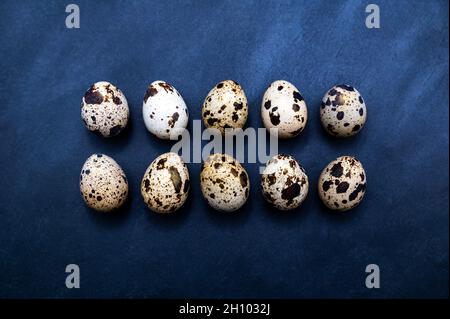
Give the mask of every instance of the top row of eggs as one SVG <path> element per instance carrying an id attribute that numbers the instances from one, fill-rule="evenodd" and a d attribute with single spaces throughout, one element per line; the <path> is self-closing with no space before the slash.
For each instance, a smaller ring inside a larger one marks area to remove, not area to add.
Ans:
<path id="1" fill-rule="evenodd" d="M 290 138 L 299 135 L 305 128 L 308 117 L 307 107 L 304 99 L 299 90 L 288 81 L 279 80 L 272 83 L 266 90 L 262 100 L 261 109 L 261 116 L 264 126 L 268 129 L 277 128 L 279 138 Z M 147 87 L 143 102 L 143 118 L 147 129 L 153 134 L 162 139 L 167 139 L 180 135 L 182 129 L 187 127 L 189 115 L 188 109 L 180 93 L 171 85 L 164 81 L 155 81 Z M 127 124 L 129 116 L 129 110 L 127 101 L 120 89 L 108 82 L 103 81 L 93 84 L 86 92 L 82 101 L 81 116 L 87 128 L 92 131 L 100 133 L 103 137 L 110 137 L 119 134 Z M 360 131 L 365 124 L 367 113 L 365 103 L 361 95 L 354 87 L 347 85 L 336 85 L 327 91 L 322 100 L 320 114 L 322 125 L 329 134 L 338 137 L 346 137 L 354 135 Z M 226 80 L 219 83 L 209 92 L 204 101 L 201 114 L 205 127 L 218 129 L 224 135 L 226 128 L 244 128 L 248 115 L 248 102 L 243 89 L 236 81 Z"/>

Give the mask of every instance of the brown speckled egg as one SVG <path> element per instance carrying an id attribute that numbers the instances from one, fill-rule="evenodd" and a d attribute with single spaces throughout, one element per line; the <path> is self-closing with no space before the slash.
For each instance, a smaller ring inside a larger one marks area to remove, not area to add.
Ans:
<path id="1" fill-rule="evenodd" d="M 127 124 L 129 116 L 129 109 L 127 101 L 124 95 L 117 87 L 106 81 L 102 81 L 94 84 L 87 90 L 82 99 L 81 112 L 82 119 L 86 127 L 91 131 L 99 133 L 104 137 L 111 137 L 117 135 L 124 129 Z"/>
<path id="2" fill-rule="evenodd" d="M 223 136 L 226 128 L 241 128 L 245 125 L 248 115 L 248 105 L 246 96 L 241 86 L 237 82 L 230 80 L 226 80 L 219 83 L 210 91 L 205 99 L 202 110 L 202 117 L 205 127 L 219 129 Z"/>
<path id="3" fill-rule="evenodd" d="M 355 135 L 362 129 L 366 122 L 367 112 L 365 103 L 361 95 L 354 87 L 347 85 L 337 85 L 330 89 L 325 95 L 322 100 L 320 112 L 321 123 L 324 129 L 330 134 L 337 137 L 347 137 Z"/>
<path id="4" fill-rule="evenodd" d="M 362 201 L 366 190 L 366 175 L 363 167 L 360 161 L 354 157 L 350 156 L 343 156 L 334 160 L 325 167 L 320 176 L 318 184 L 318 190 L 321 199 L 326 206 L 331 209 L 341 211 L 345 211 L 355 207 Z"/>
<path id="5" fill-rule="evenodd" d="M 146 129 L 156 136 L 162 139 L 174 139 L 180 135 L 187 126 L 189 117 L 187 107 L 180 93 L 170 84 L 164 81 L 157 80 L 151 83 L 148 87 L 145 94 L 143 104 L 143 117 Z"/>
<path id="6" fill-rule="evenodd" d="M 309 185 L 308 178 L 303 167 L 291 156 L 282 154 L 278 154 L 271 158 L 268 162 L 262 174 L 262 181 L 261 181 L 263 193 L 266 200 L 280 210 L 288 210 L 296 208 L 306 199 L 308 192 Z"/>
<path id="7" fill-rule="evenodd" d="M 84 200 L 89 207 L 95 210 L 103 212 L 108 212 L 118 208 L 126 201 L 128 194 L 128 184 L 126 176 L 124 172 L 117 162 L 109 156 L 102 154 L 94 154 L 87 159 L 82 168 L 80 178 L 80 190 Z"/>
<path id="8" fill-rule="evenodd" d="M 267 89 L 263 97 L 261 108 L 261 115 L 264 126 L 268 129 L 277 129 L 278 137 L 283 138 L 291 138 L 300 134 L 304 129 L 306 125 L 308 116 L 306 104 L 302 96 L 299 91 L 294 85 L 287 81 L 279 80 L 272 83 Z"/>
<path id="9" fill-rule="evenodd" d="M 225 212 L 231 212 L 237 210 L 245 203 L 249 195 L 250 185 L 248 174 L 240 163 L 232 157 L 226 154 L 211 154 L 202 165 L 200 180 L 202 193 L 210 206 L 217 210 Z"/>
<path id="10" fill-rule="evenodd" d="M 142 179 L 141 186 L 141 194 L 145 202 L 150 209 L 157 213 L 170 213 L 179 209 L 185 202 L 188 196 L 190 185 L 189 173 L 186 165 L 180 156 L 172 151 L 158 156 L 148 167 Z"/>

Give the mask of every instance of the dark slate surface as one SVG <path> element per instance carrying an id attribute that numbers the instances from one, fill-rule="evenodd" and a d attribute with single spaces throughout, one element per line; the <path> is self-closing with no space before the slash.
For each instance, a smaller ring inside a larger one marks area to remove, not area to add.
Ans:
<path id="1" fill-rule="evenodd" d="M 387 1 L 377 0 L 381 10 L 381 29 L 365 28 L 365 1 L 76 1 L 81 10 L 81 29 L 65 29 L 65 1 L 1 1 L 0 6 L 1 61 L 0 86 L 1 177 L 0 190 L 0 297 L 343 297 L 448 297 L 448 177 L 448 106 L 448 1 Z M 169 151 L 172 143 L 157 140 L 146 131 L 141 115 L 142 99 L 147 85 L 155 79 L 165 79 L 180 91 L 190 109 L 191 119 L 199 119 L 202 101 L 215 82 L 230 78 L 242 83 L 251 105 L 248 126 L 262 127 L 258 109 L 264 90 L 274 79 L 290 80 L 301 90 L 309 108 L 309 121 L 305 132 L 298 138 L 280 143 L 280 151 L 294 155 L 305 167 L 311 181 L 309 198 L 300 209 L 288 214 L 280 214 L 267 206 L 260 195 L 258 165 L 244 164 L 251 178 L 251 197 L 242 211 L 231 216 L 212 211 L 201 197 L 198 163 L 189 165 L 193 188 L 188 204 L 174 216 L 158 216 L 147 211 L 139 192 L 140 179 L 147 166 L 158 154 Z M 121 213 L 108 216 L 93 213 L 86 208 L 79 193 L 79 172 L 86 157 L 97 152 L 108 154 L 118 161 L 128 175 L 131 199 Z M 368 191 L 362 205 L 343 216 L 329 213 L 320 202 L 316 189 L 320 171 L 332 158 L 351 153 L 363 161 L 368 177 Z M 80 120 L 80 102 L 85 89 L 98 80 L 108 80 L 123 90 L 131 106 L 131 119 L 128 128 L 116 138 L 106 140 L 87 131 Z M 368 124 L 357 137 L 344 140 L 330 139 L 320 126 L 319 109 L 321 97 L 333 84 L 350 83 L 359 89 L 368 104 Z M 381 289 L 371 291 L 364 286 L 366 264 L 377 263 L 381 269 Z M 66 289 L 64 267 L 73 262 L 81 267 L 81 289 Z"/>

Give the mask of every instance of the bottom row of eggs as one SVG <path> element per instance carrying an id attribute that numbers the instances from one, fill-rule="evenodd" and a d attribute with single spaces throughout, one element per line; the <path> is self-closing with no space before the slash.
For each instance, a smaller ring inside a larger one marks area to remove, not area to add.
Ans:
<path id="1" fill-rule="evenodd" d="M 148 207 L 153 211 L 159 213 L 170 213 L 179 209 L 185 202 L 188 196 L 190 185 L 188 168 L 180 156 L 175 153 L 166 153 L 157 157 L 148 167 L 141 181 L 141 194 Z M 249 176 L 243 166 L 234 158 L 226 154 L 212 154 L 206 159 L 201 168 L 200 179 L 201 188 L 203 195 L 211 207 L 219 211 L 230 212 L 235 211 L 244 205 L 249 196 L 250 188 Z M 128 194 L 128 184 L 126 176 L 121 167 L 111 157 L 101 154 L 96 154 L 89 157 L 83 165 L 80 178 L 80 190 L 84 200 L 89 207 L 98 211 L 105 212 L 117 209 L 126 201 Z M 364 169 L 360 161 L 351 156 L 342 156 L 329 163 L 323 170 L 319 178 L 318 187 L 319 196 L 327 207 L 334 210 L 345 211 L 355 207 L 362 201 L 366 188 L 366 177 Z M 269 160 L 262 174 L 261 180 L 262 192 L 265 199 L 279 210 L 290 210 L 298 207 L 307 197 L 309 186 L 308 177 L 304 169 L 295 158 L 289 155 L 279 154 Z"/>

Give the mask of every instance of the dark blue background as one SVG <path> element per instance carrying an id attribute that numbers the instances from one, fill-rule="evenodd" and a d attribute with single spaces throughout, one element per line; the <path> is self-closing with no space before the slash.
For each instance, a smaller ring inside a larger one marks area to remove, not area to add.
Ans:
<path id="1" fill-rule="evenodd" d="M 0 91 L 1 170 L 0 207 L 0 297 L 424 297 L 448 297 L 448 224 L 449 220 L 448 119 L 448 1 L 385 1 L 377 0 L 381 13 L 381 29 L 365 28 L 365 6 L 373 1 L 76 1 L 81 10 L 81 29 L 65 29 L 65 1 L 0 1 L 1 58 Z M 280 151 L 294 155 L 306 167 L 310 180 L 310 196 L 300 209 L 284 215 L 268 207 L 260 195 L 258 165 L 244 164 L 251 177 L 252 192 L 247 205 L 237 214 L 224 215 L 211 210 L 203 200 L 199 185 L 199 164 L 189 165 L 193 189 L 184 209 L 170 217 L 149 213 L 141 199 L 139 185 L 144 170 L 158 154 L 169 151 L 172 143 L 158 140 L 146 131 L 141 115 L 142 100 L 148 83 L 158 79 L 169 81 L 181 92 L 190 110 L 191 119 L 199 119 L 202 101 L 214 84 L 226 78 L 241 82 L 251 105 L 248 126 L 261 127 L 260 102 L 265 89 L 273 80 L 284 79 L 293 82 L 305 96 L 309 111 L 308 125 L 300 137 L 280 142 Z M 79 172 L 86 157 L 99 151 L 115 158 L 129 177 L 130 201 L 118 215 L 97 215 L 86 208 L 79 193 Z M 330 160 L 345 154 L 355 154 L 364 164 L 368 178 L 368 192 L 360 207 L 346 214 L 332 214 L 320 202 L 316 190 L 319 173 Z M 116 138 L 104 139 L 85 130 L 80 117 L 80 102 L 86 88 L 98 80 L 108 80 L 123 90 L 130 104 L 131 118 L 127 129 Z M 350 83 L 361 91 L 369 108 L 367 126 L 354 138 L 339 140 L 328 137 L 319 124 L 320 97 L 334 84 Z M 365 265 L 376 262 L 381 267 L 381 290 L 365 288 Z M 81 267 L 81 290 L 65 288 L 65 265 L 75 263 Z"/>

